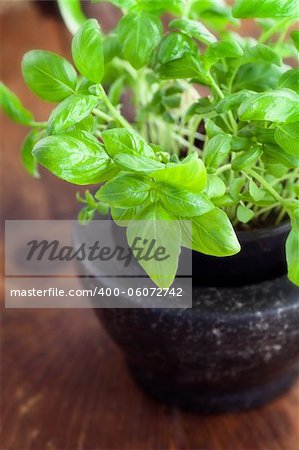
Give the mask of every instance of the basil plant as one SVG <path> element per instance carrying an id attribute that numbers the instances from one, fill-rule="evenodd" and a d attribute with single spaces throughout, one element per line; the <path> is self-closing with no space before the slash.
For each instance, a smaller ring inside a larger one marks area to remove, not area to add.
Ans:
<path id="1" fill-rule="evenodd" d="M 176 223 L 176 240 L 178 248 L 185 245 L 205 254 L 220 257 L 233 255 L 241 250 L 234 230 L 271 226 L 289 220 L 292 227 L 286 243 L 286 255 L 289 279 L 299 286 L 299 150 L 299 68 L 293 68 L 299 44 L 299 31 L 295 30 L 298 8 L 298 0 L 236 0 L 232 7 L 220 0 L 109 0 L 122 10 L 122 17 L 114 30 L 104 36 L 96 19 L 86 20 L 80 8 L 79 0 L 59 0 L 60 9 L 66 23 L 74 35 L 72 42 L 72 62 L 50 51 L 34 50 L 24 54 L 22 72 L 26 84 L 32 92 L 44 100 L 55 104 L 47 122 L 36 122 L 33 115 L 5 85 L 1 84 L 1 106 L 14 121 L 31 129 L 22 146 L 22 160 L 29 173 L 37 177 L 39 164 L 61 179 L 77 185 L 96 185 L 93 194 L 88 190 L 77 198 L 84 206 L 79 216 L 80 222 L 89 222 L 96 212 L 104 214 L 109 212 L 116 223 L 127 226 L 128 242 L 132 241 L 137 221 L 170 220 Z M 260 34 L 256 39 L 238 34 L 242 19 L 253 19 Z M 122 112 L 123 93 L 133 106 L 134 115 L 129 122 Z M 158 285 L 165 286 L 153 273 L 150 265 L 143 264 L 144 269 Z M 192 235 L 188 246 L 184 221 L 192 222 Z M 156 239 L 157 227 L 146 228 L 148 239 Z M 171 266 L 171 283 L 177 269 L 177 260 Z"/>

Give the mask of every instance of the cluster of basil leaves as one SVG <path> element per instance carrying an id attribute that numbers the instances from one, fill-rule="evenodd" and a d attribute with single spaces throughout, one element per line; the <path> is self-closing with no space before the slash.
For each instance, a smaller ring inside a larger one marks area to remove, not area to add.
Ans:
<path id="1" fill-rule="evenodd" d="M 162 221 L 172 223 L 169 241 L 172 246 L 172 261 L 162 274 L 151 262 L 141 262 L 143 268 L 159 286 L 168 287 L 175 276 L 181 246 L 191 247 L 195 250 L 212 256 L 229 256 L 238 252 L 240 247 L 232 225 L 257 220 L 265 221 L 274 210 L 278 223 L 288 214 L 292 227 L 286 245 L 289 279 L 299 285 L 299 209 L 298 205 L 299 69 L 286 65 L 283 60 L 297 55 L 299 31 L 291 31 L 291 40 L 285 37 L 297 19 L 298 0 L 237 0 L 233 9 L 220 0 L 110 0 L 125 13 L 114 31 L 103 37 L 96 19 L 85 20 L 78 1 L 59 0 L 61 11 L 70 29 L 77 30 L 72 42 L 72 55 L 75 67 L 65 59 L 51 52 L 35 50 L 25 54 L 22 64 L 23 77 L 28 87 L 43 100 L 58 103 L 46 123 L 36 122 L 32 114 L 8 88 L 1 84 L 1 107 L 16 122 L 32 128 L 22 146 L 22 158 L 26 168 L 33 176 L 37 176 L 39 163 L 58 177 L 78 185 L 105 184 L 93 195 L 87 190 L 83 199 L 80 194 L 77 199 L 85 205 L 78 218 L 83 222 L 93 219 L 94 212 L 105 213 L 109 210 L 116 223 L 126 227 L 129 245 L 140 232 L 146 238 L 160 242 L 159 227 L 144 227 L 145 222 Z M 238 27 L 239 18 L 256 18 L 262 31 L 258 39 L 242 37 L 230 27 Z M 137 115 L 130 125 L 120 112 L 121 95 L 128 87 L 132 93 Z M 179 16 L 169 22 L 169 32 L 164 33 L 160 16 L 166 12 Z M 209 89 L 207 97 L 199 97 L 193 85 L 202 85 Z M 185 225 L 186 219 L 192 223 L 192 236 Z M 197 130 L 202 122 L 205 127 L 205 136 Z M 203 151 L 195 141 L 205 140 Z M 189 153 L 185 158 L 181 158 L 182 151 Z"/>

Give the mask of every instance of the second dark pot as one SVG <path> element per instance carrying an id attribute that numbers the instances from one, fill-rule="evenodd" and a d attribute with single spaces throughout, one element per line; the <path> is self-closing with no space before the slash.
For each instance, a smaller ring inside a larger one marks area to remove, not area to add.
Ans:
<path id="1" fill-rule="evenodd" d="M 193 254 L 193 309 L 138 309 L 134 307 L 135 299 L 131 300 L 133 309 L 97 309 L 96 313 L 109 334 L 124 351 L 130 371 L 139 385 L 158 400 L 198 412 L 211 413 L 240 410 L 256 407 L 265 403 L 286 391 L 297 379 L 299 372 L 299 290 L 287 280 L 285 275 L 284 246 L 289 227 L 285 225 L 276 228 L 239 236 L 243 249 L 242 254 L 220 260 Z M 109 280 L 96 278 L 85 279 L 86 287 L 109 286 Z M 222 288 L 202 286 L 217 278 Z M 86 273 L 91 275 L 86 267 Z"/>

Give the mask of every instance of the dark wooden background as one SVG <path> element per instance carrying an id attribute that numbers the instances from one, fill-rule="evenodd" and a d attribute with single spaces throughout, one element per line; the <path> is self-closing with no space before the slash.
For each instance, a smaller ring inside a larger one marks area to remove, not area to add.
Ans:
<path id="1" fill-rule="evenodd" d="M 91 310 L 1 310 L 1 411 L 2 433 L 0 446 L 2 450 L 163 450 L 299 450 L 299 390 L 298 385 L 284 397 L 261 409 L 243 413 L 207 417 L 194 415 L 167 408 L 150 399 L 139 390 L 130 378 L 123 363 L 122 355 L 102 330 Z M 2 115 L 1 119 L 2 177 L 2 217 L 8 219 L 73 219 L 78 208 L 74 199 L 76 187 L 66 184 L 43 171 L 41 180 L 34 180 L 27 176 L 20 164 L 19 149 L 26 130 L 20 126 L 14 125 Z M 38 119 L 43 120 L 47 118 L 51 107 L 34 97 L 24 86 L 20 73 L 20 64 L 23 53 L 33 48 L 49 49 L 67 56 L 70 37 L 62 25 L 53 18 L 43 16 L 30 2 L 1 2 L 1 77 L 22 99 L 25 104 L 34 111 Z M 105 23 L 113 23 L 113 10 L 104 8 L 102 14 Z"/>

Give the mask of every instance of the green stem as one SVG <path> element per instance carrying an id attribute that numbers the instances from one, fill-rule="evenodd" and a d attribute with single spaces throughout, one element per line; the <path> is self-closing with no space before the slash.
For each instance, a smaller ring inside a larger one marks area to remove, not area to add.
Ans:
<path id="1" fill-rule="evenodd" d="M 33 128 L 46 128 L 47 126 L 47 122 L 37 122 L 33 121 L 29 123 L 29 126 Z"/>
<path id="2" fill-rule="evenodd" d="M 227 164 L 225 165 L 224 165 L 221 167 L 216 171 L 216 175 L 218 175 L 226 171 L 231 169 L 231 164 Z"/>
<path id="3" fill-rule="evenodd" d="M 200 116 L 198 117 L 196 117 L 191 120 L 190 128 L 189 130 L 187 129 L 183 131 L 187 134 L 190 145 L 192 145 L 193 146 L 195 142 L 195 139 L 197 139 L 203 142 L 205 142 L 205 136 L 200 133 L 197 131 L 202 120 L 202 117 Z"/>
<path id="4" fill-rule="evenodd" d="M 286 28 L 281 34 L 275 45 L 275 49 L 276 49 L 284 42 L 288 29 Z"/>
<path id="5" fill-rule="evenodd" d="M 99 85 L 100 90 L 102 94 L 102 99 L 107 108 L 110 112 L 114 118 L 122 127 L 131 129 L 132 127 L 128 121 L 120 114 L 112 104 L 107 96 L 105 91 L 102 85 Z"/>
<path id="6" fill-rule="evenodd" d="M 81 4 L 80 0 L 57 0 L 58 6 L 62 17 L 67 27 L 72 34 L 75 34 L 78 29 L 84 22 L 88 18 L 84 14 L 81 8 Z"/>
<path id="7" fill-rule="evenodd" d="M 284 205 L 286 204 L 286 200 L 282 198 L 272 186 L 272 185 L 267 182 L 262 176 L 257 173 L 252 169 L 247 169 L 246 172 L 243 172 L 244 175 L 250 175 L 258 181 L 259 181 L 262 186 L 282 205 Z"/>
<path id="8" fill-rule="evenodd" d="M 201 151 L 198 149 L 188 141 L 181 136 L 176 134 L 177 133 L 173 133 L 172 136 L 172 138 L 185 147 L 189 150 L 196 149 L 197 151 Z"/>
<path id="9" fill-rule="evenodd" d="M 137 70 L 134 69 L 128 62 L 117 57 L 115 57 L 115 63 L 116 63 L 118 67 L 122 67 L 134 80 L 136 80 L 138 76 L 137 74 L 138 74 Z"/>
<path id="10" fill-rule="evenodd" d="M 278 202 L 270 206 L 266 207 L 265 207 L 261 209 L 257 212 L 256 211 L 255 218 L 256 218 L 262 215 L 270 210 L 271 210 L 277 207 L 278 206 L 282 206 Z"/>
<path id="11" fill-rule="evenodd" d="M 272 186 L 274 186 L 282 182 L 289 180 L 295 181 L 298 176 L 299 179 L 299 173 L 291 173 L 293 172 L 289 173 L 280 178 L 275 180 L 272 184 Z"/>
<path id="12" fill-rule="evenodd" d="M 101 111 L 97 109 L 92 110 L 93 114 L 100 118 L 101 118 L 106 121 L 109 122 L 111 122 L 113 119 L 114 118 Z"/>
<path id="13" fill-rule="evenodd" d="M 213 88 L 221 99 L 225 98 L 225 96 L 224 94 L 210 73 L 209 75 L 209 79 Z M 235 135 L 238 131 L 238 127 L 231 111 L 228 111 L 228 117 L 230 122 L 231 128 Z"/>
<path id="14" fill-rule="evenodd" d="M 212 76 L 213 75 L 209 74 L 209 81 L 210 81 L 212 86 L 220 98 L 222 99 L 226 96 L 224 94 L 218 85 L 215 80 Z"/>
<path id="15" fill-rule="evenodd" d="M 233 83 L 235 79 L 237 73 L 240 67 L 239 63 L 234 69 L 231 77 L 229 82 L 228 89 L 231 94 L 232 90 Z"/>
<path id="16" fill-rule="evenodd" d="M 228 117 L 230 121 L 233 131 L 235 135 L 238 133 L 238 127 L 233 115 L 231 111 L 228 111 Z"/>
<path id="17" fill-rule="evenodd" d="M 190 129 L 184 127 L 177 124 L 174 124 L 174 129 L 179 132 L 180 132 L 182 136 L 187 135 L 187 136 L 191 136 L 199 140 L 204 141 L 205 141 L 205 135 L 202 134 L 196 131 L 195 130 L 195 133 L 193 129 L 197 130 L 199 125 L 197 122 L 192 128 L 192 130 L 190 126 Z"/>
<path id="18" fill-rule="evenodd" d="M 175 126 L 175 129 L 181 133 L 183 135 L 191 136 L 193 140 L 197 139 L 201 141 L 205 141 L 205 136 L 200 133 L 196 132 L 193 132 L 193 130 L 185 129 L 187 128 L 182 128 L 179 126 Z M 197 126 L 196 130 L 198 128 Z"/>
<path id="19" fill-rule="evenodd" d="M 270 37 L 282 28 L 291 20 L 294 20 L 289 17 L 286 18 L 278 22 L 271 28 L 262 34 L 259 39 L 259 42 L 262 43 L 266 42 Z"/>
<path id="20" fill-rule="evenodd" d="M 279 225 L 284 217 L 286 213 L 287 212 L 283 209 L 282 208 L 278 215 L 275 222 L 275 225 Z"/>

